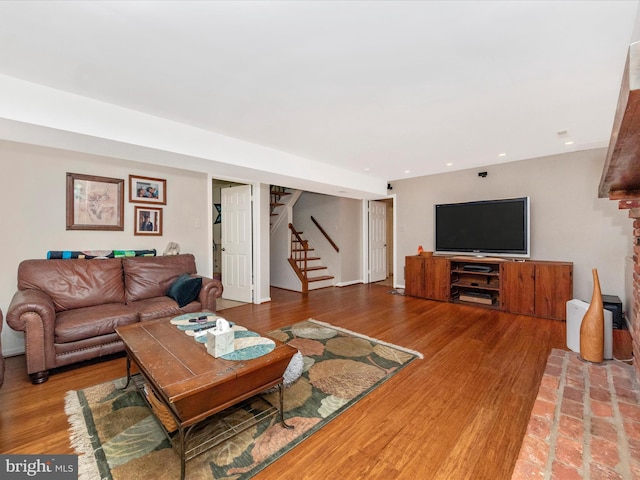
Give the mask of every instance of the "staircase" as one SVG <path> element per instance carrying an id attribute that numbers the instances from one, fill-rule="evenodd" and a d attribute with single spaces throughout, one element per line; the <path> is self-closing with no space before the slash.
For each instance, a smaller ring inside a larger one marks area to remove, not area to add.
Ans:
<path id="1" fill-rule="evenodd" d="M 283 209 L 279 208 L 287 205 L 283 201 L 283 197 L 291 196 L 291 192 L 288 192 L 285 187 L 271 185 L 270 190 L 270 217 L 277 217 Z"/>
<path id="2" fill-rule="evenodd" d="M 314 284 L 311 289 L 333 285 L 334 276 L 326 275 L 328 268 L 322 264 L 322 259 L 314 254 L 314 249 L 309 247 L 308 241 L 302 237 L 303 232 L 298 232 L 290 222 L 288 225 L 291 232 L 291 252 L 288 260 L 302 284 L 302 293 L 306 295 L 310 288 L 310 284 Z"/>
<path id="3" fill-rule="evenodd" d="M 301 290 L 304 295 L 311 290 L 333 286 L 334 277 L 328 274 L 328 267 L 324 265 L 323 261 L 310 244 L 308 239 L 303 238 L 302 232 L 297 232 L 293 226 L 293 208 L 303 192 L 298 190 L 290 190 L 284 187 L 270 185 L 270 206 L 272 246 L 272 264 L 281 265 L 286 259 L 292 269 L 285 268 L 289 272 L 277 277 L 281 285 L 286 285 L 282 288 L 292 288 L 297 289 L 301 284 Z M 311 235 L 310 240 L 315 240 Z M 300 281 L 299 285 L 296 280 Z"/>

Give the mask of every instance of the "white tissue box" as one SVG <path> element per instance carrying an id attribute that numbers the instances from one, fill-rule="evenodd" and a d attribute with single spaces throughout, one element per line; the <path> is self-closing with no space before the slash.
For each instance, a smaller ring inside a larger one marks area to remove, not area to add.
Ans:
<path id="1" fill-rule="evenodd" d="M 234 331 L 230 329 L 225 331 L 220 331 L 216 330 L 208 331 L 207 334 L 206 349 L 209 354 L 217 358 L 234 351 Z"/>

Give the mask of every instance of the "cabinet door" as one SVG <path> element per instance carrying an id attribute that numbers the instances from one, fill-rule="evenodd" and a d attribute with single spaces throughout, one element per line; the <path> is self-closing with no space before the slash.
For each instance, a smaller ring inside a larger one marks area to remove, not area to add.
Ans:
<path id="1" fill-rule="evenodd" d="M 511 313 L 531 315 L 535 315 L 535 264 L 530 262 L 508 262 L 503 265 L 503 274 L 501 279 L 503 296 L 503 304 L 504 310 Z"/>
<path id="2" fill-rule="evenodd" d="M 426 298 L 425 291 L 425 277 L 424 258 L 417 256 L 407 256 L 405 259 L 405 295 L 423 298 Z"/>
<path id="3" fill-rule="evenodd" d="M 426 298 L 444 301 L 448 301 L 450 296 L 450 275 L 449 262 L 448 258 L 430 257 L 425 258 L 425 292 Z"/>
<path id="4" fill-rule="evenodd" d="M 572 264 L 560 263 L 536 263 L 535 282 L 535 313 L 537 316 L 554 319 L 566 320 L 566 302 L 572 299 L 573 289 Z"/>

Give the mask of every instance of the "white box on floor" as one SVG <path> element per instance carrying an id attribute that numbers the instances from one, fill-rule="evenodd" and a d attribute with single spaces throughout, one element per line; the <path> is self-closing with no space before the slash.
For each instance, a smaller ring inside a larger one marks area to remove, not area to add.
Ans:
<path id="1" fill-rule="evenodd" d="M 566 307 L 566 311 L 567 347 L 576 353 L 580 353 L 580 328 L 582 320 L 590 304 L 586 302 L 576 299 L 574 299 L 567 302 Z M 612 342 L 613 332 L 612 334 L 613 317 L 612 312 L 604 309 L 604 352 L 603 359 L 608 360 L 613 359 L 612 346 Z"/>

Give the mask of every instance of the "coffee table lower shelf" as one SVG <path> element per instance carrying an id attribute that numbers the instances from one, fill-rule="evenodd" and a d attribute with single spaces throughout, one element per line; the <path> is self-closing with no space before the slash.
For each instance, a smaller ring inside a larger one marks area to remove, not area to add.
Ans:
<path id="1" fill-rule="evenodd" d="M 228 440 L 265 420 L 282 413 L 280 409 L 272 405 L 260 395 L 245 400 L 185 429 L 181 437 L 178 426 L 166 407 L 160 401 L 160 405 L 150 400 L 149 396 L 155 394 L 141 374 L 131 375 L 131 380 L 147 402 L 175 451 L 180 456 L 184 472 L 184 463 Z M 290 427 L 283 422 L 281 417 L 281 422 L 285 428 Z M 159 407 L 166 410 L 161 411 Z"/>

